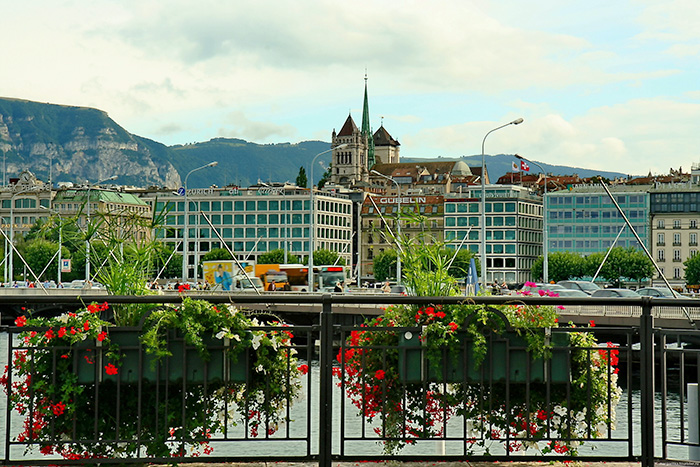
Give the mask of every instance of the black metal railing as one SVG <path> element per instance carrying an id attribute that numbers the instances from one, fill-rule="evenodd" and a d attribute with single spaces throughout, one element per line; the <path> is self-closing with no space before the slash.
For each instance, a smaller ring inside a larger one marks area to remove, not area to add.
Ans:
<path id="1" fill-rule="evenodd" d="M 638 326 L 557 327 L 544 332 L 552 357 L 537 359 L 528 343 L 511 334 L 490 332 L 490 325 L 483 326 L 485 353 L 475 356 L 473 339 L 460 328 L 457 346 L 449 350 L 430 347 L 418 338 L 423 328 L 383 323 L 359 327 L 362 317 L 334 314 L 334 305 L 380 303 L 422 307 L 469 303 L 487 306 L 513 303 L 514 297 L 420 297 L 329 295 L 280 295 L 252 296 L 206 295 L 212 303 L 258 304 L 297 304 L 306 324 L 283 328 L 295 337 L 278 351 L 293 355 L 310 370 L 302 376 L 299 397 L 282 405 L 282 423 L 271 424 L 263 417 L 257 419 L 257 429 L 251 432 L 252 415 L 247 404 L 224 398 L 221 406 L 208 405 L 215 395 L 245 390 L 250 381 L 249 354 L 242 355 L 243 372 L 233 379 L 224 343 L 214 344 L 211 353 L 220 352 L 224 370 L 196 363 L 190 357 L 193 349 L 177 335 L 169 338 L 176 352 L 165 362 L 152 366 L 140 342 L 124 340 L 121 350 L 134 365 L 110 379 L 93 372 L 85 357 L 106 363 L 99 344 L 91 343 L 72 355 L 77 382 L 93 395 L 69 430 L 48 427 L 61 437 L 35 440 L 24 422 L 33 420 L 31 406 L 22 418 L 13 411 L 17 387 L 13 378 L 17 352 L 52 352 L 50 374 L 61 361 L 61 349 L 27 349 L 18 334 L 28 329 L 11 326 L 0 327 L 0 370 L 7 365 L 5 385 L 10 389 L 0 404 L 3 415 L 1 457 L 3 465 L 122 463 L 125 459 L 107 458 L 62 459 L 57 455 L 42 456 L 42 449 L 56 453 L 62 445 L 121 447 L 129 443 L 139 446 L 132 461 L 167 462 L 170 456 L 143 448 L 154 434 L 172 431 L 163 446 L 175 445 L 195 406 L 205 414 L 220 412 L 218 428 L 191 439 L 214 448 L 205 452 L 207 461 L 315 461 L 325 467 L 338 460 L 538 460 L 639 461 L 649 467 L 657 460 L 690 460 L 689 451 L 700 450 L 687 425 L 698 417 L 690 412 L 687 385 L 699 382 L 700 333 L 689 318 L 688 329 L 655 329 L 654 308 L 673 306 L 700 308 L 700 301 L 660 299 L 585 299 L 518 297 L 516 302 L 531 305 L 616 305 L 642 308 Z M 0 306 L 47 310 L 72 309 L 93 299 L 43 296 L 21 297 L 0 296 Z M 181 296 L 113 297 L 109 303 L 179 303 Z M 196 461 L 188 444 L 177 462 Z M 263 326 L 269 332 L 283 330 L 278 326 Z M 595 336 L 595 345 L 581 336 Z M 128 332 L 115 327 L 114 334 Z M 88 372 L 79 377 L 78 367 Z M 132 400 L 134 406 L 119 405 Z"/>

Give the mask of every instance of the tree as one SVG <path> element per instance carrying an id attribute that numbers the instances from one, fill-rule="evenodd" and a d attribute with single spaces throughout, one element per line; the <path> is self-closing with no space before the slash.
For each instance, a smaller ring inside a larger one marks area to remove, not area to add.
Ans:
<path id="1" fill-rule="evenodd" d="M 450 275 L 456 278 L 462 278 L 468 275 L 471 259 L 475 257 L 475 253 L 467 249 L 460 249 L 457 253 L 448 271 Z M 454 250 L 445 250 L 445 254 L 451 259 L 454 254 Z M 477 258 L 476 265 L 478 275 L 480 271 L 480 264 Z"/>
<path id="2" fill-rule="evenodd" d="M 152 261 L 152 267 L 153 271 L 151 275 L 154 279 L 160 272 L 160 278 L 175 278 L 180 276 L 182 269 L 182 255 L 177 253 L 173 254 L 173 248 L 162 243 L 158 242 L 154 249 Z M 161 274 L 160 271 L 164 268 L 165 268 Z"/>
<path id="3" fill-rule="evenodd" d="M 599 276 L 603 278 L 615 286 L 620 286 L 622 281 L 626 279 L 639 282 L 652 276 L 654 271 L 653 263 L 643 252 L 632 247 L 625 248 L 621 247 L 615 247 L 611 251 L 600 270 Z M 589 256 L 588 261 L 589 261 L 588 268 L 594 271 L 599 267 L 604 257 L 603 253 Z"/>
<path id="4" fill-rule="evenodd" d="M 684 273 L 686 284 L 691 285 L 695 285 L 700 284 L 700 255 L 695 255 L 686 259 L 684 263 L 685 269 Z"/>
<path id="5" fill-rule="evenodd" d="M 307 177 L 305 169 L 303 166 L 301 166 L 297 177 L 296 180 L 296 185 L 300 187 L 307 187 L 308 180 Z"/>
<path id="6" fill-rule="evenodd" d="M 574 252 L 564 251 L 566 252 L 554 252 L 548 254 L 548 280 L 556 282 L 570 279 L 581 278 L 586 275 L 586 259 Z M 531 268 L 532 275 L 535 280 L 543 280 L 544 259 L 541 255 L 533 264 Z"/>
<path id="7" fill-rule="evenodd" d="M 284 264 L 284 249 L 276 249 L 269 252 L 263 254 L 259 256 L 257 260 L 257 264 Z M 287 264 L 295 264 L 300 263 L 299 258 L 295 255 L 288 252 L 287 255 Z"/>
<path id="8" fill-rule="evenodd" d="M 330 164 L 329 166 L 324 173 L 322 177 L 319 181 L 318 184 L 318 188 L 320 189 L 324 187 L 326 183 L 330 180 L 332 167 Z"/>
<path id="9" fill-rule="evenodd" d="M 324 265 L 331 265 L 336 264 L 336 260 L 338 265 L 345 265 L 345 261 L 343 258 L 339 258 L 339 254 L 337 252 L 326 249 L 319 249 L 314 252 L 313 257 L 313 264 L 317 266 Z"/>
<path id="10" fill-rule="evenodd" d="M 395 250 L 387 250 L 374 257 L 373 262 L 373 274 L 376 281 L 384 281 L 390 278 L 396 278 L 396 272 L 397 254 Z"/>
<path id="11" fill-rule="evenodd" d="M 233 258 L 229 252 L 229 251 L 223 248 L 215 248 L 210 251 L 202 256 L 201 262 L 207 261 L 228 260 L 232 260 Z"/>
<path id="12" fill-rule="evenodd" d="M 56 254 L 58 249 L 58 243 L 51 242 L 40 238 L 37 238 L 23 245 L 22 254 L 31 270 L 38 276 L 45 270 L 44 274 L 39 277 L 40 280 L 50 279 L 57 280 L 58 257 Z M 69 256 L 69 252 L 66 248 L 62 248 L 62 257 L 65 258 Z M 34 280 L 33 276 L 27 271 L 27 280 Z"/>

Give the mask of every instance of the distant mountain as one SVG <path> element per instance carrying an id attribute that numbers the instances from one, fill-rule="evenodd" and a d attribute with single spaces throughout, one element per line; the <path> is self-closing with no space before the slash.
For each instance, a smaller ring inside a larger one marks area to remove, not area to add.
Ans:
<path id="1" fill-rule="evenodd" d="M 0 156 L 5 161 L 8 178 L 15 177 L 23 170 L 28 169 L 47 182 L 51 163 L 53 182 L 94 182 L 117 174 L 116 183 L 126 185 L 179 187 L 191 170 L 213 161 L 219 162 L 215 168 L 195 171 L 188 180 L 188 188 L 230 185 L 248 186 L 259 181 L 294 182 L 301 166 L 308 172 L 313 157 L 330 148 L 330 142 L 308 141 L 298 143 L 258 144 L 238 139 L 216 138 L 206 142 L 168 147 L 160 143 L 130 133 L 113 121 L 106 112 L 97 109 L 49 104 L 9 98 L 0 98 Z M 548 172 L 564 175 L 576 173 L 582 177 L 601 175 L 610 178 L 626 175 L 614 172 L 607 172 L 540 163 Z M 513 155 L 485 156 L 492 182 L 511 170 Z M 471 166 L 481 166 L 481 155 L 462 157 Z M 321 178 L 324 170 L 320 165 L 314 168 L 315 183 Z M 331 153 L 320 158 L 326 167 L 330 164 Z M 419 163 L 428 159 L 402 159 L 402 161 L 413 161 Z M 530 171 L 538 171 L 533 163 Z"/>

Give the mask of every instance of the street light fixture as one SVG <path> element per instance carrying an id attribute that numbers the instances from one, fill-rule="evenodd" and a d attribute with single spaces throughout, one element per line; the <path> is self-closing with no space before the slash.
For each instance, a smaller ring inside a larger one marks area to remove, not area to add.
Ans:
<path id="1" fill-rule="evenodd" d="M 397 239 L 400 239 L 401 235 L 401 195 L 400 186 L 398 182 L 392 177 L 383 174 L 375 170 L 373 170 L 370 172 L 388 180 L 395 184 L 397 188 L 397 207 L 398 213 L 397 220 L 398 224 L 397 229 Z M 397 284 L 401 285 L 401 253 L 397 248 L 397 269 L 396 273 L 397 277 Z"/>
<path id="2" fill-rule="evenodd" d="M 482 148 L 481 187 L 481 267 L 482 285 L 485 291 L 487 286 L 486 277 L 486 216 L 485 175 L 485 142 L 487 137 L 493 132 L 510 125 L 517 125 L 523 122 L 523 118 L 519 118 L 506 124 L 500 126 L 489 131 L 484 137 L 482 141 Z"/>
<path id="3" fill-rule="evenodd" d="M 85 267 L 85 282 L 87 287 L 90 280 L 90 234 L 89 230 L 90 218 L 90 193 L 92 186 L 88 181 L 87 195 L 86 218 L 86 244 Z M 114 175 L 105 179 L 97 181 L 94 185 L 98 185 L 107 181 L 112 181 L 116 179 L 118 175 Z"/>
<path id="4" fill-rule="evenodd" d="M 346 148 L 350 144 L 344 143 L 320 153 L 313 157 L 310 169 L 310 207 L 309 205 L 310 213 L 309 249 L 308 262 L 308 286 L 309 292 L 313 292 L 314 290 L 313 254 L 314 250 L 315 230 L 314 187 L 314 182 L 313 171 L 316 160 L 319 156 L 326 154 L 334 150 Z"/>
<path id="5" fill-rule="evenodd" d="M 546 205 L 547 183 L 547 173 L 541 165 L 535 162 L 516 154 L 515 157 L 521 160 L 523 160 L 535 165 L 544 173 L 544 188 L 542 200 L 543 204 L 543 276 L 543 283 L 549 283 L 548 270 L 548 236 L 547 213 Z"/>
<path id="6" fill-rule="evenodd" d="M 53 209 L 51 209 L 45 206 L 41 206 L 39 207 L 50 212 L 57 215 L 59 224 L 58 255 L 57 281 L 57 287 L 62 283 L 62 269 L 61 265 L 62 257 L 62 230 L 63 220 L 61 217 L 59 212 Z"/>
<path id="7" fill-rule="evenodd" d="M 21 194 L 29 192 L 35 191 L 34 187 L 29 188 L 25 188 L 17 192 L 12 194 L 11 198 L 10 209 L 10 234 L 9 257 L 9 281 L 10 283 L 14 282 L 14 260 L 13 262 L 14 254 L 14 211 L 15 197 Z M 9 253 L 6 251 L 6 255 Z"/>
<path id="8" fill-rule="evenodd" d="M 189 176 L 193 173 L 200 170 L 218 165 L 218 161 L 213 161 L 205 165 L 193 169 L 187 173 L 184 183 L 184 202 L 183 245 L 182 270 L 182 281 L 183 283 L 187 281 L 187 270 L 188 248 L 188 221 L 189 209 L 187 195 L 187 184 Z"/>

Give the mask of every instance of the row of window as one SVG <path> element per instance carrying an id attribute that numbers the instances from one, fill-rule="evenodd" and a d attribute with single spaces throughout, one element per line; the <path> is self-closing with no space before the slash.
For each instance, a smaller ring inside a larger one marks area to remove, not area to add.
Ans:
<path id="1" fill-rule="evenodd" d="M 34 198 L 16 198 L 14 201 L 14 209 L 37 209 L 37 200 Z M 3 209 L 11 209 L 11 199 L 3 199 L 1 205 Z M 39 206 L 50 207 L 50 199 L 39 199 Z"/>
<path id="2" fill-rule="evenodd" d="M 477 213 L 481 212 L 481 203 L 477 202 L 472 202 L 468 203 L 445 203 L 445 213 Z M 512 213 L 516 212 L 516 202 L 487 202 L 485 208 L 485 212 L 491 212 L 500 213 L 498 212 Z"/>
<path id="3" fill-rule="evenodd" d="M 681 255 L 681 249 L 673 249 L 673 261 L 682 261 L 683 259 Z M 666 261 L 665 249 L 657 249 L 657 259 L 660 261 Z M 691 249 L 689 253 L 689 257 L 692 257 L 696 255 L 698 251 L 697 249 Z"/>
<path id="4" fill-rule="evenodd" d="M 681 233 L 673 233 L 673 245 L 681 245 L 682 241 Z M 697 245 L 698 237 L 698 233 L 689 233 L 689 244 L 692 245 L 694 244 Z M 665 244 L 665 233 L 657 233 L 657 244 L 661 245 Z"/>
<path id="5" fill-rule="evenodd" d="M 223 238 L 281 238 L 285 237 L 285 228 L 280 229 L 276 227 L 251 227 L 249 228 L 227 228 L 217 229 Z M 316 236 L 321 239 L 328 239 L 349 240 L 351 236 L 350 232 L 346 230 L 341 230 L 319 227 L 317 229 Z M 216 234 L 212 232 L 210 228 L 188 228 L 188 238 L 217 238 Z M 295 227 L 286 229 L 286 238 L 308 238 L 309 234 L 309 227 Z M 181 229 L 170 229 L 157 231 L 157 238 L 181 238 Z"/>
<path id="6" fill-rule="evenodd" d="M 283 200 L 261 200 L 217 201 L 198 201 L 188 200 L 188 211 L 218 212 L 263 211 L 309 211 L 309 200 L 296 199 L 292 200 Z M 351 204 L 335 202 L 320 199 L 322 200 L 316 200 L 316 210 L 321 211 L 342 214 L 350 214 L 351 210 Z M 180 212 L 184 211 L 184 201 L 158 201 L 156 204 L 156 211 L 160 212 L 164 210 L 169 211 L 176 211 Z"/>
<path id="7" fill-rule="evenodd" d="M 578 250 L 599 251 L 602 249 L 607 250 L 612 246 L 614 240 L 549 240 L 548 243 L 550 251 L 556 250 L 563 251 L 575 249 Z M 629 239 L 619 238 L 615 244 L 615 246 L 641 248 L 639 242 L 635 239 Z"/>
<path id="8" fill-rule="evenodd" d="M 586 206 L 611 205 L 612 203 L 607 195 L 578 195 L 562 196 L 548 195 L 547 198 L 548 205 L 571 205 Z M 643 194 L 629 195 L 623 195 L 617 194 L 613 196 L 619 205 L 626 205 L 645 204 L 647 196 Z"/>
<path id="9" fill-rule="evenodd" d="M 563 219 L 622 219 L 622 215 L 616 210 L 606 210 L 602 211 L 596 210 L 561 210 L 563 211 L 550 210 L 548 213 L 548 219 L 554 220 Z M 625 213 L 626 217 L 630 219 L 645 219 L 647 211 L 641 210 L 627 210 Z"/>
<path id="10" fill-rule="evenodd" d="M 672 224 L 674 229 L 678 229 L 682 228 L 682 221 L 679 219 L 674 219 Z M 695 229 L 698 228 L 698 223 L 697 219 L 689 219 L 689 228 Z M 657 229 L 665 229 L 665 219 L 657 219 Z"/>

